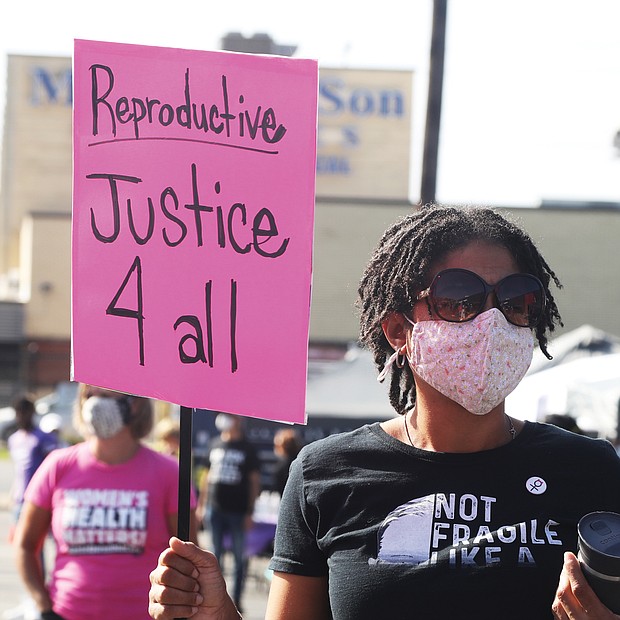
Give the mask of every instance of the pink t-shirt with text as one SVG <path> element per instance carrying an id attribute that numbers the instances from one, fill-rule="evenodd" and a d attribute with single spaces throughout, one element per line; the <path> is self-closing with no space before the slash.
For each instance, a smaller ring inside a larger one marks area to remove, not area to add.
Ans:
<path id="1" fill-rule="evenodd" d="M 87 442 L 52 452 L 36 472 L 26 492 L 25 500 L 52 512 L 52 533 L 58 549 L 50 583 L 50 593 L 55 611 L 67 620 L 98 620 L 105 618 L 133 620 L 148 619 L 149 572 L 155 568 L 159 554 L 167 547 L 170 534 L 167 516 L 177 513 L 178 465 L 175 460 L 142 446 L 130 461 L 117 465 L 110 465 L 100 462 L 93 456 Z"/>

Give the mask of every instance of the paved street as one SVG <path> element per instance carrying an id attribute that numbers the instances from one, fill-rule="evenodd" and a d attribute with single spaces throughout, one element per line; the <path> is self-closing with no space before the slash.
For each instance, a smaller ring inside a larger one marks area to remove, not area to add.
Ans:
<path id="1" fill-rule="evenodd" d="M 17 615 L 17 608 L 28 602 L 28 598 L 15 569 L 12 549 L 8 542 L 9 529 L 11 524 L 11 518 L 9 496 L 13 469 L 9 459 L 0 459 L 0 620 L 32 620 L 30 616 L 24 618 L 23 614 Z M 249 577 L 246 586 L 244 600 L 244 620 L 263 620 L 265 611 L 268 590 L 264 576 L 267 560 L 260 558 L 252 558 L 250 562 Z M 201 533 L 200 540 L 202 545 L 208 545 L 208 539 L 206 535 Z M 225 566 L 230 565 L 230 560 Z"/>

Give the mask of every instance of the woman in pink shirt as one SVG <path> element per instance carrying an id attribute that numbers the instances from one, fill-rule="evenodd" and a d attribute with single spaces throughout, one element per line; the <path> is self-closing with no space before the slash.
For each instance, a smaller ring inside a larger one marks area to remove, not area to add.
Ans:
<path id="1" fill-rule="evenodd" d="M 82 385 L 76 413 L 76 423 L 86 437 L 86 442 L 55 451 L 37 471 L 26 492 L 24 506 L 16 531 L 17 565 L 22 577 L 44 619 L 82 620 L 106 618 L 134 620 L 148 617 L 146 606 L 149 584 L 149 573 L 161 550 L 176 531 L 178 468 L 176 460 L 147 448 L 141 441 L 152 429 L 152 408 L 149 400 Z M 49 583 L 45 583 L 39 554 L 50 526 L 56 545 L 56 558 Z"/>

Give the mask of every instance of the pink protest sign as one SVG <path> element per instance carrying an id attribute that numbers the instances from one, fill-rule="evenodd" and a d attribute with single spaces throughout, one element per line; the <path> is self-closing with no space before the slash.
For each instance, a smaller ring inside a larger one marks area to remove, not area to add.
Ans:
<path id="1" fill-rule="evenodd" d="M 72 343 L 74 380 L 184 405 L 282 421 L 304 422 L 313 232 L 318 70 L 316 61 L 218 52 L 206 52 L 76 40 L 74 62 L 74 150 Z"/>

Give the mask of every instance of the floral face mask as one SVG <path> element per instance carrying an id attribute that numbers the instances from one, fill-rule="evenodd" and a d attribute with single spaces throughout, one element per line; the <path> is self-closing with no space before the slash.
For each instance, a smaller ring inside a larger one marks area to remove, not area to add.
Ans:
<path id="1" fill-rule="evenodd" d="M 487 414 L 504 400 L 515 388 L 526 373 L 531 363 L 534 346 L 534 336 L 531 329 L 510 324 L 498 309 L 492 308 L 467 322 L 455 323 L 439 320 L 420 321 L 412 324 L 408 360 L 414 373 L 445 396 L 456 402 L 472 413 L 479 415 Z"/>

